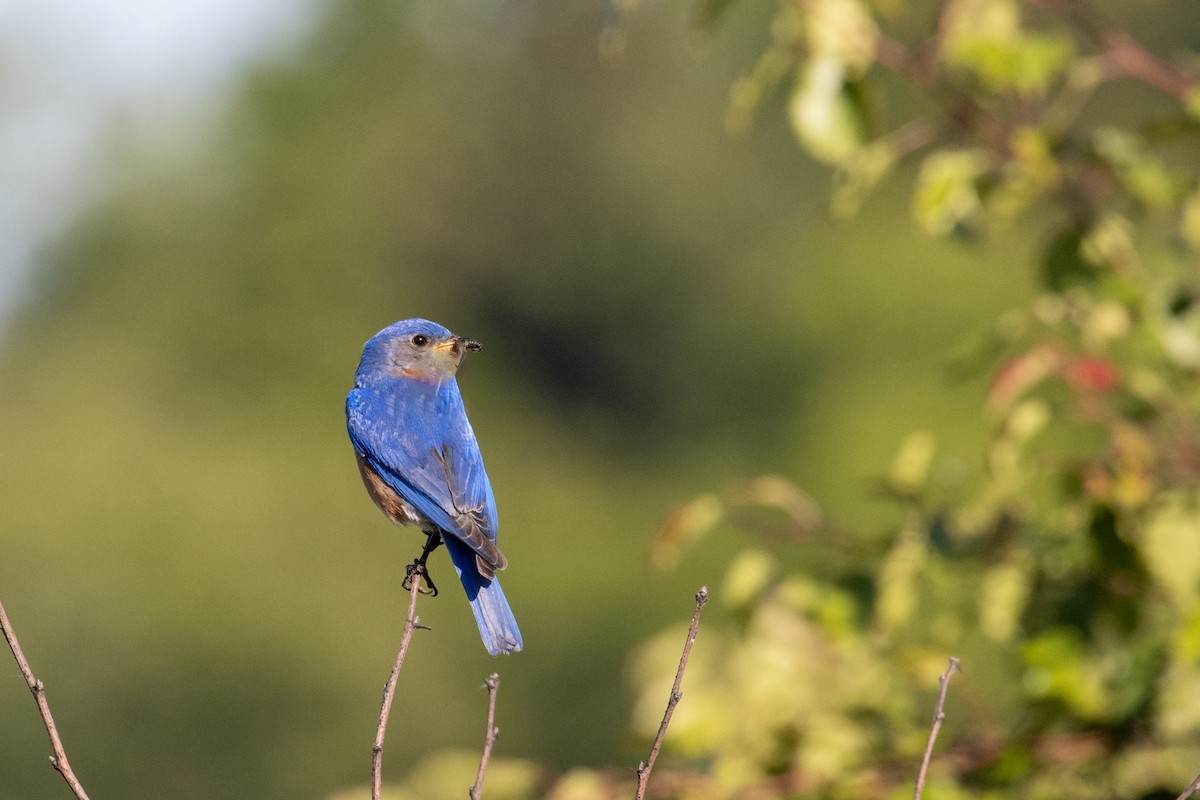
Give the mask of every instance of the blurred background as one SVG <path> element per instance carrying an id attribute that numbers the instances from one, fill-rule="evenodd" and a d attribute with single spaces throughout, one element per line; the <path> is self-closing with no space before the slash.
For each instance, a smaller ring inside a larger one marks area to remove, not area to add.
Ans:
<path id="1" fill-rule="evenodd" d="M 322 797 L 365 782 L 379 699 L 401 633 L 406 599 L 399 582 L 422 537 L 391 526 L 365 496 L 346 437 L 342 405 L 364 340 L 395 319 L 424 315 L 485 343 L 459 377 L 498 498 L 507 592 L 525 634 L 526 652 L 497 662 L 485 655 L 464 600 L 452 589 L 419 604 L 423 623 L 402 674 L 384 765 L 393 778 L 443 748 L 477 749 L 483 735 L 486 675 L 501 672 L 499 753 L 549 764 L 636 766 L 645 744 L 630 733 L 629 650 L 652 633 L 689 617 L 694 590 L 719 578 L 738 543 L 732 530 L 666 574 L 648 567 L 649 538 L 673 506 L 742 477 L 779 472 L 805 487 L 836 523 L 870 531 L 885 513 L 871 486 L 908 431 L 931 427 L 947 449 L 970 452 L 982 442 L 982 381 L 954 379 L 946 360 L 963 339 L 1033 293 L 1027 262 L 1041 242 L 1027 232 L 969 244 L 932 240 L 912 228 L 902 188 L 882 191 L 853 221 L 830 222 L 828 171 L 805 160 L 775 105 L 741 138 L 723 127 L 730 87 L 765 47 L 774 6 L 741 3 L 709 34 L 696 29 L 691 2 L 621 5 L 491 0 L 298 0 L 73 4 L 0 3 L 0 487 L 0 596 L 48 693 L 75 768 L 94 798 Z M 40 721 L 12 663 L 0 671 L 0 797 L 60 797 Z"/>

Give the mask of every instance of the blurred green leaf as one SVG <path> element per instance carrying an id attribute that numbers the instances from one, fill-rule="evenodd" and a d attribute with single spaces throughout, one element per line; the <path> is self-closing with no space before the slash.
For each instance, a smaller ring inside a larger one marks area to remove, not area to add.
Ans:
<path id="1" fill-rule="evenodd" d="M 1091 226 L 1083 235 L 1080 242 L 1080 253 L 1090 264 L 1122 270 L 1132 269 L 1138 264 L 1138 256 L 1135 241 L 1135 227 L 1129 218 L 1115 212 L 1109 212 L 1095 220 Z"/>
<path id="2" fill-rule="evenodd" d="M 804 3 L 807 38 L 811 59 L 817 61 L 832 61 L 842 65 L 842 69 L 849 80 L 859 79 L 874 60 L 879 31 L 865 3 L 861 0 L 808 0 Z"/>
<path id="3" fill-rule="evenodd" d="M 952 62 L 972 70 L 986 86 L 996 91 L 1043 94 L 1060 75 L 1073 51 L 1070 40 L 1061 37 L 1025 35 L 1013 41 L 989 41 L 985 39 L 967 39 L 960 41 L 953 54 Z"/>
<path id="4" fill-rule="evenodd" d="M 1165 163 L 1148 152 L 1145 142 L 1138 136 L 1130 131 L 1110 126 L 1096 128 L 1092 136 L 1092 143 L 1096 155 L 1111 167 L 1118 179 L 1134 198 L 1151 207 L 1166 207 L 1173 203 L 1181 193 L 1178 179 L 1173 176 Z"/>
<path id="5" fill-rule="evenodd" d="M 582 768 L 576 768 L 569 771 L 556 781 L 550 793 L 546 796 L 546 800 L 612 800 L 613 794 L 613 788 L 605 776 L 594 770 Z"/>
<path id="6" fill-rule="evenodd" d="M 1191 87 L 1185 94 L 1183 100 L 1184 109 L 1189 116 L 1193 119 L 1200 119 L 1200 87 Z"/>
<path id="7" fill-rule="evenodd" d="M 1075 51 L 1071 38 L 1060 34 L 1029 33 L 1022 30 L 1019 5 L 1011 0 L 953 0 L 947 4 L 943 13 L 942 53 L 949 66 L 969 71 L 976 76 L 985 87 L 993 91 L 1023 94 L 1045 94 L 1064 71 Z"/>
<path id="8" fill-rule="evenodd" d="M 1036 699 L 1061 701 L 1075 713 L 1087 721 L 1101 717 L 1107 709 L 1108 699 L 1103 683 L 1103 676 L 1086 658 L 1082 640 L 1076 632 L 1068 629 L 1053 629 L 1036 636 L 1023 646 L 1022 653 L 1026 668 L 1021 684 L 1029 694 Z"/>
<path id="9" fill-rule="evenodd" d="M 926 559 L 928 544 L 925 534 L 914 521 L 904 527 L 897 536 L 894 544 L 880 568 L 877 581 L 878 591 L 874 614 L 877 626 L 883 634 L 888 635 L 911 620 L 917 608 L 921 595 L 919 581 Z"/>
<path id="10" fill-rule="evenodd" d="M 959 231 L 976 229 L 983 224 L 983 206 L 979 192 L 978 183 L 988 166 L 989 158 L 985 150 L 973 149 L 938 151 L 927 156 L 922 162 L 912 200 L 912 212 L 918 224 L 932 236 L 944 236 Z"/>
<path id="11" fill-rule="evenodd" d="M 1195 546 L 1200 535 L 1200 499 L 1194 496 L 1174 494 L 1162 496 L 1141 530 L 1139 549 L 1149 571 L 1169 600 L 1175 612 L 1181 615 L 1195 605 L 1200 584 L 1200 548 Z"/>
<path id="12" fill-rule="evenodd" d="M 936 439 L 929 431 L 914 431 L 906 436 L 890 468 L 887 479 L 889 488 L 899 494 L 907 496 L 919 494 L 926 486 L 930 469 L 936 450 Z"/>
<path id="13" fill-rule="evenodd" d="M 683 552 L 708 532 L 725 517 L 724 504 L 717 495 L 705 494 L 696 497 L 670 511 L 659 527 L 651 542 L 650 555 L 651 564 L 658 569 L 666 569 L 675 565 Z"/>
<path id="14" fill-rule="evenodd" d="M 1200 189 L 1196 189 L 1186 196 L 1181 208 L 1179 227 L 1182 238 L 1194 252 L 1200 253 Z"/>
<path id="15" fill-rule="evenodd" d="M 1036 573 L 1026 553 L 1018 551 L 1011 554 L 1001 562 L 987 570 L 980 587 L 978 599 L 981 631 L 987 636 L 999 642 L 1011 642 L 1020 631 L 1020 622 L 1033 591 L 1033 583 Z"/>
<path id="16" fill-rule="evenodd" d="M 789 104 L 789 116 L 794 133 L 811 155 L 818 160 L 830 164 L 842 164 L 860 153 L 865 140 L 865 123 L 861 107 L 848 87 L 845 63 L 831 56 L 810 58 L 802 67 Z"/>
<path id="17" fill-rule="evenodd" d="M 731 563 L 726 573 L 719 596 L 725 604 L 734 609 L 742 610 L 748 608 L 758 597 L 773 577 L 778 567 L 774 558 L 761 550 L 751 549 L 741 552 Z"/>
<path id="18" fill-rule="evenodd" d="M 411 770 L 403 786 L 412 796 L 429 800 L 449 800 L 462 797 L 465 791 L 475 780 L 480 761 L 480 753 L 463 750 L 445 750 L 434 754 Z M 543 780 L 542 769 L 530 761 L 497 757 L 490 761 L 485 778 L 486 795 L 497 800 L 528 800 L 541 796 L 540 789 Z"/>

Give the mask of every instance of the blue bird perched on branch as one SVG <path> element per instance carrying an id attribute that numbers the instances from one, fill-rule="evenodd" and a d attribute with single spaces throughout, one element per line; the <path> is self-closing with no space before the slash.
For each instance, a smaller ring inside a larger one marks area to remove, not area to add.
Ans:
<path id="1" fill-rule="evenodd" d="M 394 523 L 417 525 L 427 536 L 425 548 L 410 570 L 423 574 L 428 554 L 444 541 L 470 603 L 485 647 L 492 656 L 522 650 L 521 634 L 495 573 L 507 567 L 507 560 L 496 544 L 498 522 L 495 500 L 455 377 L 465 352 L 482 349 L 478 341 L 454 335 L 442 325 L 423 319 L 407 319 L 388 326 L 367 341 L 346 404 L 347 424 L 364 484 L 375 503 Z"/>

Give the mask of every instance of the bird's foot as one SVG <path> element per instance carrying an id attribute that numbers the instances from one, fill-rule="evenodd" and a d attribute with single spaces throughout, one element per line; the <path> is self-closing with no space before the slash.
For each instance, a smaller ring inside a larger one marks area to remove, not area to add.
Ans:
<path id="1" fill-rule="evenodd" d="M 406 567 L 406 575 L 402 583 L 402 587 L 406 590 L 411 591 L 413 585 L 414 575 L 423 579 L 428 588 L 418 587 L 418 592 L 435 598 L 439 592 L 428 571 L 424 559 L 419 558 Z"/>

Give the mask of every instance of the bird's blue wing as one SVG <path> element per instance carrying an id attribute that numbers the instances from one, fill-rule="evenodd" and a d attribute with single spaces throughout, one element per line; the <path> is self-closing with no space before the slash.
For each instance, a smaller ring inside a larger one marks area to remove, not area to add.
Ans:
<path id="1" fill-rule="evenodd" d="M 354 447 L 387 484 L 436 526 L 460 539 L 479 556 L 479 565 L 486 577 L 508 564 L 495 544 L 497 524 L 496 504 L 475 437 L 469 424 L 456 383 L 450 380 L 432 397 L 407 395 L 403 381 L 386 393 L 364 388 L 353 389 L 347 399 L 347 425 Z"/>

